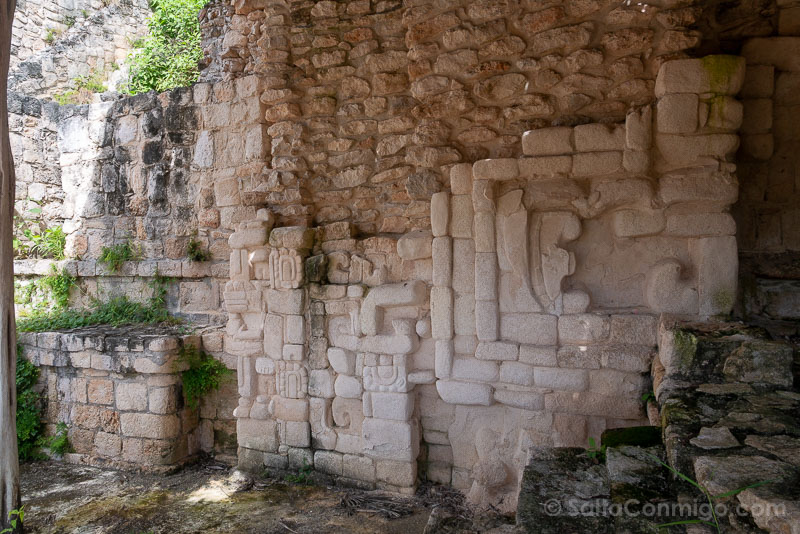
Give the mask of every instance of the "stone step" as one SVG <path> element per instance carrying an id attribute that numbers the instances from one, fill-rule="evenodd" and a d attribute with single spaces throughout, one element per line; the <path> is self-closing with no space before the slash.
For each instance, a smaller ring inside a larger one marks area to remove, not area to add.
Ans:
<path id="1" fill-rule="evenodd" d="M 793 384 L 794 347 L 786 342 L 769 340 L 769 335 L 762 329 L 737 323 L 726 323 L 711 325 L 703 324 L 662 324 L 659 335 L 659 352 L 653 364 L 653 376 L 654 390 L 659 401 L 663 403 L 666 398 L 675 395 L 677 390 L 692 388 L 704 383 L 736 383 L 749 384 L 761 390 L 783 388 L 791 388 Z"/>

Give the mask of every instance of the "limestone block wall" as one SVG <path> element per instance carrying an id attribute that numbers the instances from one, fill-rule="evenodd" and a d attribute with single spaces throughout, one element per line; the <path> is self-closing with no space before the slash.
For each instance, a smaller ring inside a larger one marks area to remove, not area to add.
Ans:
<path id="1" fill-rule="evenodd" d="M 788 7 L 781 11 L 781 36 L 751 39 L 743 44 L 742 53 L 747 60 L 747 70 L 742 96 L 744 105 L 743 142 L 738 155 L 742 185 L 741 197 L 735 211 L 739 228 L 738 238 L 743 264 L 741 313 L 752 320 L 762 321 L 779 335 L 797 335 L 798 303 L 800 299 L 800 272 L 798 260 L 800 256 L 800 190 L 798 186 L 797 151 L 800 146 L 800 134 L 797 129 L 800 107 L 796 89 L 800 80 L 800 66 L 796 58 L 800 45 L 800 28 L 796 21 L 792 24 L 790 13 L 797 13 L 800 7 Z"/>
<path id="2" fill-rule="evenodd" d="M 54 112 L 19 98 L 18 128 L 48 120 L 58 148 L 36 165 L 58 164 L 64 197 L 52 205 L 64 219 L 81 284 L 141 295 L 145 278 L 157 272 L 179 278 L 171 288 L 170 309 L 200 323 L 226 326 L 213 335 L 214 352 L 237 368 L 237 391 L 217 396 L 216 417 L 235 417 L 241 467 L 298 469 L 306 464 L 351 484 L 409 493 L 423 477 L 463 489 L 474 502 L 513 510 L 518 479 L 531 446 L 585 445 L 607 427 L 639 424 L 660 313 L 702 319 L 731 312 L 737 290 L 736 226 L 729 212 L 739 193 L 734 159 L 745 109 L 736 98 L 745 77 L 745 60 L 734 55 L 686 59 L 701 37 L 693 27 L 704 12 L 699 2 L 658 2 L 642 7 L 613 2 L 242 1 L 210 3 L 201 13 L 206 60 L 201 82 L 190 88 Z M 112 276 L 96 260 L 102 246 L 129 239 L 142 246 L 143 257 Z M 185 260 L 186 243 L 194 236 L 213 254 L 210 263 Z"/>
<path id="3" fill-rule="evenodd" d="M 59 421 L 68 424 L 70 443 L 74 449 L 68 460 L 92 465 L 159 470 L 173 468 L 192 458 L 201 448 L 203 439 L 198 412 L 184 408 L 179 372 L 183 369 L 177 361 L 179 347 L 185 343 L 200 344 L 200 337 L 188 337 L 152 329 L 129 328 L 113 329 L 99 327 L 74 332 L 29 334 L 19 335 L 24 355 L 40 368 L 40 383 L 45 399 L 44 421 L 52 429 Z"/>
<path id="4" fill-rule="evenodd" d="M 114 65 L 121 66 L 135 39 L 144 35 L 147 29 L 146 20 L 151 13 L 147 0 L 19 0 L 17 6 L 12 33 L 11 64 L 9 76 L 9 89 L 33 97 L 50 97 L 71 88 L 73 78 L 99 73 L 103 80 L 112 79 L 119 81 Z"/>
<path id="5" fill-rule="evenodd" d="M 431 194 L 446 189 L 449 165 L 491 157 L 515 157 L 521 155 L 521 133 L 554 122 L 569 125 L 595 120 L 624 118 L 629 105 L 649 102 L 660 63 L 681 56 L 699 41 L 699 34 L 690 28 L 701 11 L 693 2 L 643 8 L 618 2 L 477 2 L 372 2 L 364 0 L 355 2 L 211 2 L 201 14 L 206 60 L 201 79 L 212 81 L 256 74 L 266 82 L 260 99 L 270 108 L 265 118 L 271 169 L 294 183 L 313 200 L 303 202 L 315 224 L 351 221 L 363 235 L 396 234 L 429 227 L 428 204 Z"/>
<path id="6" fill-rule="evenodd" d="M 386 255 L 361 257 L 366 240 L 353 239 L 352 225 L 333 223 L 314 233 L 305 226 L 276 227 L 273 213 L 261 209 L 253 222 L 242 223 L 231 237 L 231 277 L 223 297 L 230 315 L 224 349 L 238 355 L 240 404 L 236 411 L 242 467 L 296 468 L 306 462 L 331 475 L 395 491 L 411 491 L 419 475 L 466 490 L 471 501 L 513 510 L 519 475 L 532 445 L 581 445 L 607 427 L 637 424 L 644 420 L 640 396 L 648 388 L 647 375 L 655 344 L 658 313 L 704 318 L 731 312 L 736 292 L 737 252 L 730 206 L 736 201 L 738 186 L 731 159 L 738 146 L 743 105 L 734 98 L 744 81 L 745 60 L 732 55 L 665 62 L 655 82 L 656 103 L 629 111 L 625 122 L 548 127 L 526 132 L 522 138 L 523 157 L 487 159 L 450 167 L 450 190 L 431 195 L 430 230 L 413 231 L 387 243 Z M 392 280 L 396 258 L 401 259 L 400 282 Z"/>

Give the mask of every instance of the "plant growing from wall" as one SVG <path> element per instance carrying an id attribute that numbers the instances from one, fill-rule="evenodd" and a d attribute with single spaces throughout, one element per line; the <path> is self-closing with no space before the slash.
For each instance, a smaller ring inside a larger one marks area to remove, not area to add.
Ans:
<path id="1" fill-rule="evenodd" d="M 193 237 L 192 237 L 188 243 L 187 248 L 187 256 L 191 261 L 196 262 L 204 262 L 210 260 L 211 256 L 210 252 L 202 248 L 202 244 Z"/>
<path id="2" fill-rule="evenodd" d="M 104 74 L 103 70 L 95 70 L 86 76 L 80 75 L 72 79 L 72 84 L 73 88 L 61 94 L 54 94 L 52 98 L 60 105 L 67 105 L 86 104 L 92 102 L 93 94 L 104 92 L 108 89 L 103 82 Z"/>
<path id="3" fill-rule="evenodd" d="M 76 285 L 77 279 L 65 269 L 58 271 L 54 264 L 51 268 L 51 274 L 28 281 L 15 280 L 14 302 L 20 306 L 17 310 L 18 316 L 34 316 L 54 310 L 62 310 L 68 307 L 71 288 Z"/>
<path id="4" fill-rule="evenodd" d="M 660 530 L 674 526 L 691 525 L 705 525 L 714 528 L 718 534 L 722 534 L 719 518 L 716 513 L 716 503 L 727 498 L 732 497 L 746 490 L 762 486 L 773 482 L 773 480 L 760 481 L 747 486 L 717 495 L 712 495 L 708 490 L 695 480 L 679 471 L 652 454 L 646 453 L 644 454 L 660 465 L 668 469 L 675 476 L 689 483 L 702 493 L 709 505 L 709 509 L 711 513 L 711 521 L 700 519 L 692 519 L 660 524 L 656 527 Z"/>
<path id="5" fill-rule="evenodd" d="M 57 423 L 54 435 L 49 437 L 45 437 L 40 440 L 40 445 L 49 450 L 52 455 L 61 456 L 74 450 L 71 445 L 68 438 L 68 428 L 67 424 L 63 422 Z"/>
<path id="6" fill-rule="evenodd" d="M 61 260 L 65 258 L 66 236 L 61 226 L 54 226 L 50 228 L 39 217 L 43 211 L 39 205 L 26 211 L 34 217 L 26 218 L 15 211 L 14 218 L 14 232 L 13 247 L 15 259 L 37 258 Z M 34 205 L 39 203 L 29 199 Z"/>
<path id="7" fill-rule="evenodd" d="M 198 15 L 207 0 L 150 0 L 153 13 L 148 22 L 149 33 L 140 46 L 135 49 L 128 58 L 131 72 L 127 90 L 132 95 L 152 90 L 161 91 L 187 86 L 195 82 L 199 76 L 198 63 L 202 58 L 201 40 Z"/>
<path id="8" fill-rule="evenodd" d="M 170 316 L 166 306 L 168 285 L 173 279 L 156 274 L 149 283 L 152 293 L 146 303 L 136 302 L 125 296 L 114 297 L 104 302 L 97 299 L 92 300 L 88 308 L 79 310 L 64 308 L 47 312 L 43 310 L 28 317 L 18 318 L 17 329 L 21 332 L 39 332 L 78 328 L 102 324 L 116 326 L 137 324 L 178 323 L 178 319 Z"/>
<path id="9" fill-rule="evenodd" d="M 222 380 L 233 372 L 222 363 L 207 353 L 192 345 L 184 345 L 180 350 L 177 365 L 188 365 L 188 369 L 182 371 L 183 392 L 187 407 L 193 410 L 199 408 L 200 399 L 212 391 L 219 389 Z"/>
<path id="10" fill-rule="evenodd" d="M 134 245 L 129 241 L 108 247 L 103 247 L 99 259 L 100 262 L 108 266 L 112 273 L 118 272 L 123 262 L 135 260 L 141 256 L 139 248 Z"/>
<path id="11" fill-rule="evenodd" d="M 34 389 L 39 377 L 39 369 L 32 363 L 22 356 L 22 347 L 18 344 L 17 351 L 16 386 L 17 398 L 16 418 L 17 428 L 17 441 L 20 460 L 30 460 L 38 458 L 38 449 L 42 432 L 40 396 Z"/>

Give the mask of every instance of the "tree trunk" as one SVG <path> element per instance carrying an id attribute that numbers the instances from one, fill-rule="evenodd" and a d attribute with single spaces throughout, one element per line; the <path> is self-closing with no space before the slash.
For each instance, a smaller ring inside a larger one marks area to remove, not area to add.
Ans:
<path id="1" fill-rule="evenodd" d="M 20 507 L 19 466 L 16 431 L 16 330 L 13 297 L 13 216 L 15 192 L 15 176 L 10 144 L 7 101 L 7 81 L 10 59 L 12 24 L 17 0 L 0 0 L 0 525 L 8 526 L 9 512 Z"/>

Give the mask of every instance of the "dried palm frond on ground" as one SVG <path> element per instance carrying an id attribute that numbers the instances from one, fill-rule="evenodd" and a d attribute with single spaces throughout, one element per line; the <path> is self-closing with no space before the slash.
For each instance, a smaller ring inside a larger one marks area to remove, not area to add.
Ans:
<path id="1" fill-rule="evenodd" d="M 434 484 L 430 482 L 423 482 L 418 489 L 416 495 L 421 504 L 429 508 L 438 507 L 450 515 L 461 517 L 465 519 L 471 518 L 473 514 L 472 510 L 466 504 L 464 494 L 456 489 L 451 487 Z"/>
<path id="2" fill-rule="evenodd" d="M 408 499 L 364 492 L 347 492 L 342 498 L 339 505 L 350 515 L 360 512 L 365 513 L 376 513 L 387 519 L 394 519 L 410 515 L 414 512 L 414 503 Z"/>

